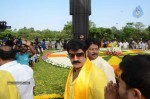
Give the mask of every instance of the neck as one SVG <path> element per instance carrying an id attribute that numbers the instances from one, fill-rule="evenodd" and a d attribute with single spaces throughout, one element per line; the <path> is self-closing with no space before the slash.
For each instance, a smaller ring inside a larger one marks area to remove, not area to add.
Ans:
<path id="1" fill-rule="evenodd" d="M 1 62 L 0 66 L 12 61 L 14 60 L 1 60 Z"/>
<path id="2" fill-rule="evenodd" d="M 75 68 L 74 67 L 73 72 L 78 73 L 80 72 L 81 68 Z"/>
<path id="3" fill-rule="evenodd" d="M 82 68 L 74 68 L 73 71 L 73 80 L 77 78 L 79 73 L 81 69 Z"/>

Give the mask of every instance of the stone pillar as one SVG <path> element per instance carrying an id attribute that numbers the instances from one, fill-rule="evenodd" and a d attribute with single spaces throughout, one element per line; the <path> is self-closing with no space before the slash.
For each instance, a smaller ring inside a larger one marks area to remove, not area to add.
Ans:
<path id="1" fill-rule="evenodd" d="M 72 15 L 72 30 L 74 37 L 74 38 L 78 38 L 81 36 L 79 35 L 84 35 L 85 40 L 87 37 L 88 39 L 89 29 L 89 15 L 91 15 L 91 0 L 70 0 L 70 15 Z"/>

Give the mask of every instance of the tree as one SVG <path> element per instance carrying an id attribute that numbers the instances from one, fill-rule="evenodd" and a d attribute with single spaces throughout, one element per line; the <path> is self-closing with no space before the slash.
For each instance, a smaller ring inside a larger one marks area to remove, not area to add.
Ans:
<path id="1" fill-rule="evenodd" d="M 142 39 L 141 38 L 144 34 L 143 29 L 144 31 L 143 27 L 144 29 L 144 26 L 142 22 L 136 22 L 135 25 L 136 30 L 136 34 L 134 34 L 138 36 L 137 37 L 138 39 Z"/>
<path id="2" fill-rule="evenodd" d="M 18 33 L 18 35 L 19 37 L 29 39 L 29 35 L 30 31 L 25 27 L 18 30 L 19 35 Z"/>
<path id="3" fill-rule="evenodd" d="M 112 38 L 112 39 L 116 39 L 120 41 L 122 40 L 121 31 L 119 31 L 114 25 L 112 28 L 111 26 Z"/>
<path id="4" fill-rule="evenodd" d="M 135 34 L 136 29 L 134 27 L 130 27 L 126 26 L 123 28 L 123 35 L 122 33 L 124 40 L 130 41 L 129 40 L 137 38 L 137 36 Z"/>
<path id="5" fill-rule="evenodd" d="M 72 22 L 70 21 L 68 21 L 64 26 L 63 30 L 61 31 L 65 36 L 66 34 L 67 38 L 72 38 L 73 37 L 72 28 Z"/>
<path id="6" fill-rule="evenodd" d="M 89 20 L 89 30 L 92 28 L 96 28 L 96 25 L 93 21 Z"/>
<path id="7" fill-rule="evenodd" d="M 16 33 L 9 29 L 7 29 L 3 31 L 0 33 L 0 39 L 7 38 L 7 35 L 10 34 L 14 37 L 18 36 L 17 35 Z"/>

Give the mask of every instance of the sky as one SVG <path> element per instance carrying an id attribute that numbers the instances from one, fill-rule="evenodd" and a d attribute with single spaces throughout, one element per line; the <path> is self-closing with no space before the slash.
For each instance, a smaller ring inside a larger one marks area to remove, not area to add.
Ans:
<path id="1" fill-rule="evenodd" d="M 19 29 L 25 27 L 29 28 L 33 27 L 36 30 L 42 30 L 47 29 L 59 31 L 63 30 L 64 25 L 68 22 L 66 21 L 72 21 L 72 16 L 70 15 L 69 6 L 70 8 L 69 1 L 71 0 L 1 0 L 0 3 L 0 21 L 6 21 L 8 26 L 11 26 L 12 29 Z M 145 26 L 145 28 L 149 26 L 150 24 L 150 8 L 149 3 L 150 5 L 150 0 L 91 0 L 91 15 L 89 16 L 89 20 L 90 20 L 96 24 L 96 28 L 97 27 L 111 28 L 113 26 L 118 27 L 116 28 L 120 29 L 126 25 L 126 23 L 130 22 L 134 22 L 134 23 L 138 22 L 142 22 Z M 132 13 L 137 8 L 135 7 L 140 6 L 144 15 L 139 18 L 134 17 Z"/>

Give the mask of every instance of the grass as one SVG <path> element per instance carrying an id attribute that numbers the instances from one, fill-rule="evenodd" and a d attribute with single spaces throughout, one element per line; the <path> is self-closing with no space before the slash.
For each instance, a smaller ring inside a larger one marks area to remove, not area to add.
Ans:
<path id="1" fill-rule="evenodd" d="M 51 64 L 44 62 L 41 58 L 40 56 L 39 59 L 40 61 L 35 64 L 33 68 L 34 73 L 35 85 L 34 94 L 35 96 L 41 94 L 50 94 L 54 93 L 63 95 L 62 94 L 64 93 L 65 85 L 68 73 L 69 73 L 69 69 L 67 69 L 51 65 Z M 44 53 L 48 52 L 49 51 L 44 51 Z"/>

